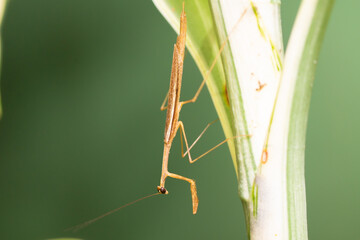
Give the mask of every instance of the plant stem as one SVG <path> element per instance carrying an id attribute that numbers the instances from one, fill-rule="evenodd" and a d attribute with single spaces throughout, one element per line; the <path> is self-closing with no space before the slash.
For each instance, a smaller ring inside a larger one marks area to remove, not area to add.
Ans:
<path id="1" fill-rule="evenodd" d="M 207 83 L 208 87 L 222 124 L 226 137 L 230 137 L 251 134 L 251 138 L 236 138 L 235 144 L 228 142 L 238 179 L 238 190 L 244 209 L 249 239 L 257 240 L 264 239 L 307 240 L 306 202 L 304 168 L 304 159 L 306 128 L 315 69 L 321 44 L 334 0 L 303 0 L 291 35 L 284 61 L 280 14 L 280 0 L 210 0 L 210 3 L 206 1 L 186 1 L 185 8 L 192 20 L 193 25 L 189 24 L 187 45 L 203 75 L 207 75 L 207 69 L 217 52 L 220 44 L 231 34 L 229 42 L 225 47 L 221 58 Z M 183 0 L 153 0 L 157 7 L 176 30 L 178 26 L 177 20 Z M 233 34 L 232 30 L 235 24 L 245 10 L 246 14 Z"/>
<path id="2" fill-rule="evenodd" d="M 289 123 L 289 128 L 287 144 L 287 199 L 288 211 L 289 239 L 294 240 L 302 240 L 307 239 L 306 197 L 305 189 L 304 160 L 307 122 L 314 76 L 320 49 L 324 36 L 325 31 L 330 15 L 334 0 L 303 0 L 290 38 L 285 60 L 285 69 L 283 75 L 283 85 L 279 95 L 284 95 L 284 92 L 292 92 L 292 98 L 289 107 L 279 103 L 279 108 L 290 107 L 288 119 Z"/>

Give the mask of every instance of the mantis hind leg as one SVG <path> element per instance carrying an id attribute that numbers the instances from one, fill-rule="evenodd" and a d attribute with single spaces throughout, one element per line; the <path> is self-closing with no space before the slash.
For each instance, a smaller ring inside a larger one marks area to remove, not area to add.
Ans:
<path id="1" fill-rule="evenodd" d="M 189 162 L 192 163 L 194 162 L 191 157 L 190 152 L 190 151 L 193 147 L 199 140 L 209 127 L 214 123 L 218 121 L 218 119 L 213 121 L 208 124 L 207 125 L 201 133 L 192 144 L 189 148 L 188 143 L 186 136 L 184 126 L 182 122 L 180 120 L 178 123 L 178 128 L 180 129 L 181 147 L 182 157 L 184 158 L 187 154 L 189 158 Z M 184 137 L 187 150 L 184 154 L 183 141 L 183 137 Z"/>
<path id="2" fill-rule="evenodd" d="M 248 137 L 252 135 L 244 135 L 227 138 L 198 157 L 194 159 L 193 160 L 190 154 L 190 151 L 193 147 L 199 140 L 209 127 L 213 124 L 218 121 L 218 119 L 213 121 L 208 124 L 197 138 L 192 144 L 189 148 L 188 143 L 186 136 L 183 123 L 180 120 L 178 123 L 178 128 L 180 128 L 181 133 L 180 135 L 181 141 L 182 157 L 185 157 L 187 154 L 188 156 L 190 164 L 195 162 L 209 153 L 219 147 L 223 144 L 227 142 L 232 139 L 234 139 L 240 137 Z M 187 150 L 184 154 L 183 145 L 183 138 L 184 136 L 185 143 Z"/>
<path id="3" fill-rule="evenodd" d="M 188 154 L 189 155 L 189 159 L 190 163 L 194 162 L 191 160 L 190 151 L 193 147 L 199 140 L 209 127 L 213 124 L 219 120 L 220 119 L 217 119 L 213 121 L 207 124 L 207 125 L 203 130 L 201 133 L 192 144 L 189 148 L 187 145 L 187 150 L 184 154 L 183 149 L 182 135 L 180 135 L 181 137 L 182 157 L 184 157 Z M 182 132 L 186 142 L 187 142 L 184 127 L 182 123 L 179 126 L 181 132 Z"/>

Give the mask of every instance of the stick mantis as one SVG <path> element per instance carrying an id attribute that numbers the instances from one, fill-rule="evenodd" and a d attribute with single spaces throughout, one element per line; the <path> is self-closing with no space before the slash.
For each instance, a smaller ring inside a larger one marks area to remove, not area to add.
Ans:
<path id="1" fill-rule="evenodd" d="M 197 91 L 192 99 L 180 102 L 180 97 L 183 69 L 183 65 L 185 52 L 186 32 L 187 24 L 185 11 L 183 2 L 183 9 L 180 18 L 180 32 L 174 47 L 169 91 L 161 107 L 161 110 L 167 110 L 166 117 L 163 158 L 160 184 L 157 188 L 158 192 L 162 194 L 169 194 L 165 187 L 165 182 L 168 176 L 169 177 L 185 181 L 187 181 L 190 185 L 192 200 L 193 214 L 197 213 L 199 200 L 197 194 L 196 185 L 195 180 L 172 173 L 168 172 L 168 163 L 169 155 L 173 140 L 176 135 L 178 130 L 180 130 L 182 157 L 188 156 L 190 163 L 193 163 L 229 140 L 240 136 L 231 137 L 226 139 L 200 156 L 193 160 L 190 154 L 190 150 L 201 137 L 207 129 L 213 122 L 208 124 L 204 130 L 189 148 L 185 132 L 184 125 L 179 119 L 179 117 L 182 106 L 188 103 L 194 103 L 197 99 L 209 75 L 229 38 L 230 33 L 226 40 L 222 45 L 208 72 Z M 183 145 L 183 138 L 184 138 L 187 150 L 184 154 Z M 238 21 L 239 22 L 245 14 L 246 9 Z M 167 108 L 165 105 L 167 99 L 168 101 Z"/>
<path id="2" fill-rule="evenodd" d="M 197 213 L 199 200 L 197 194 L 196 185 L 195 180 L 172 173 L 168 172 L 168 162 L 170 150 L 174 139 L 179 128 L 181 132 L 180 136 L 181 140 L 182 157 L 188 156 L 190 163 L 193 163 L 223 144 L 232 139 L 239 137 L 248 137 L 252 135 L 244 135 L 227 138 L 209 150 L 193 160 L 189 152 L 205 132 L 216 120 L 208 124 L 189 148 L 184 128 L 184 124 L 179 120 L 179 116 L 182 106 L 188 103 L 195 103 L 211 72 L 218 60 L 231 34 L 244 16 L 247 10 L 245 9 L 221 46 L 200 86 L 192 99 L 180 102 L 180 97 L 183 69 L 183 65 L 185 53 L 186 33 L 187 26 L 184 2 L 180 19 L 180 33 L 174 46 L 170 84 L 168 93 L 161 106 L 161 111 L 167 110 L 166 116 L 164 140 L 164 145 L 162 165 L 162 170 L 160 184 L 157 188 L 157 192 L 138 199 L 134 201 L 121 206 L 91 220 L 67 229 L 68 230 L 76 231 L 100 219 L 135 203 L 160 194 L 169 194 L 165 187 L 165 182 L 168 177 L 186 181 L 190 184 L 191 195 L 192 197 L 193 215 Z M 184 139 L 187 150 L 184 154 L 183 139 Z M 165 106 L 167 99 L 168 105 Z"/>

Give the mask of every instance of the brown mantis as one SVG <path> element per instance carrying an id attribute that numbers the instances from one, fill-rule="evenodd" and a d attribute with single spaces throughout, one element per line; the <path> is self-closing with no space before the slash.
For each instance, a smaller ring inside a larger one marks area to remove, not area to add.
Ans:
<path id="1" fill-rule="evenodd" d="M 201 134 L 189 148 L 184 128 L 184 124 L 179 120 L 179 116 L 182 106 L 188 103 L 194 103 L 197 99 L 206 81 L 209 74 L 213 68 L 225 45 L 229 37 L 226 40 L 223 44 L 218 54 L 214 60 L 207 74 L 193 98 L 189 100 L 181 102 L 180 97 L 183 69 L 183 65 L 185 52 L 186 32 L 187 25 L 186 24 L 186 16 L 183 2 L 183 9 L 180 18 L 180 33 L 174 46 L 172 66 L 169 91 L 161 107 L 161 111 L 167 109 L 165 129 L 163 158 L 162 169 L 160 184 L 157 188 L 158 192 L 162 194 L 169 194 L 165 187 L 166 178 L 169 177 L 181 180 L 187 181 L 190 185 L 193 209 L 193 214 L 196 214 L 198 207 L 198 199 L 195 181 L 192 179 L 168 172 L 168 163 L 169 155 L 173 140 L 175 137 L 178 130 L 180 129 L 181 144 L 182 150 L 182 157 L 188 156 L 190 163 L 193 163 L 208 153 L 212 151 L 229 140 L 237 137 L 237 136 L 226 139 L 197 158 L 193 160 L 189 152 L 194 145 L 212 123 L 208 124 Z M 184 154 L 183 147 L 183 142 L 182 137 L 184 138 L 187 150 Z M 246 11 L 244 11 L 238 22 L 242 19 Z M 166 98 L 169 104 L 165 107 Z"/>
<path id="2" fill-rule="evenodd" d="M 153 196 L 161 194 L 169 194 L 165 187 L 166 178 L 169 177 L 181 180 L 187 181 L 190 185 L 193 209 L 193 214 L 196 214 L 198 207 L 198 199 L 195 181 L 192 179 L 168 172 L 168 162 L 170 150 L 174 139 L 179 128 L 181 132 L 180 136 L 181 138 L 182 157 L 188 156 L 190 163 L 193 163 L 218 147 L 230 140 L 239 137 L 250 136 L 248 135 L 236 136 L 227 138 L 209 150 L 193 160 L 190 155 L 190 151 L 194 145 L 201 137 L 210 125 L 216 121 L 209 123 L 190 147 L 188 145 L 183 123 L 179 120 L 179 116 L 182 106 L 188 103 L 194 103 L 197 99 L 207 80 L 209 75 L 217 62 L 231 34 L 244 16 L 247 10 L 244 11 L 237 22 L 228 35 L 226 39 L 222 44 L 206 75 L 197 91 L 192 99 L 181 102 L 180 97 L 183 69 L 183 65 L 185 53 L 186 31 L 187 26 L 186 21 L 186 16 L 183 2 L 183 9 L 180 18 L 180 33 L 174 46 L 170 84 L 169 90 L 167 96 L 163 102 L 161 108 L 162 111 L 167 109 L 166 118 L 164 140 L 164 145 L 162 169 L 160 184 L 157 188 L 158 192 L 138 199 L 106 213 L 100 216 L 79 225 L 66 229 L 76 231 L 104 217 L 120 210 L 135 203 Z M 183 147 L 183 143 L 182 136 L 184 139 L 187 150 L 184 154 Z M 165 106 L 166 100 L 168 100 L 167 106 Z"/>

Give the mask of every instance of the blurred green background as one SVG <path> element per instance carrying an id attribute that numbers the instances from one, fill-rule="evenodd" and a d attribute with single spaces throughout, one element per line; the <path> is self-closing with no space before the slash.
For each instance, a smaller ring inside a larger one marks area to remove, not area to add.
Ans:
<path id="1" fill-rule="evenodd" d="M 64 229 L 90 219 L 116 207 L 155 191 L 160 178 L 165 113 L 158 110 L 168 89 L 173 45 L 176 35 L 149 0 L 64 0 L 60 1 L 38 0 L 11 0 L 8 5 L 3 26 L 3 58 L 1 80 L 4 114 L 0 127 L 0 239 L 43 239 L 68 236 L 86 239 L 224 239 L 247 239 L 241 203 L 238 196 L 235 172 L 227 147 L 223 146 L 200 161 L 192 165 L 180 157 L 180 141 L 176 138 L 170 159 L 170 170 L 197 180 L 200 203 L 197 216 L 192 216 L 189 184 L 175 180 L 167 181 L 169 196 L 158 196 L 129 207 L 90 226 L 77 233 L 63 233 Z M 309 235 L 310 239 L 355 239 L 360 233 L 358 225 L 360 213 L 359 160 L 360 110 L 357 97 L 360 84 L 358 80 L 360 31 L 355 30 L 360 20 L 360 2 L 344 3 L 338 1 L 334 7 L 319 60 L 310 113 L 306 154 L 306 165 Z M 209 122 L 217 118 L 207 90 L 201 93 L 198 103 L 184 106 L 181 117 L 191 143 Z M 184 72 L 182 100 L 192 97 L 201 81 L 201 76 L 189 54 L 187 54 Z M 192 152 L 196 157 L 225 138 L 219 123 L 210 129 Z M 299 2 L 284 1 L 282 5 L 284 41 L 287 42 Z"/>

